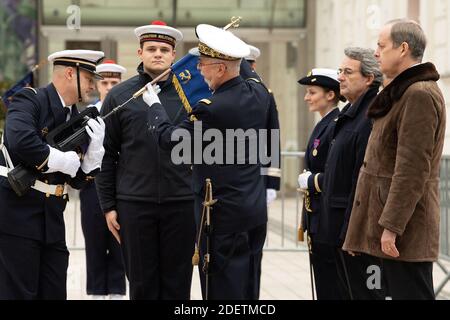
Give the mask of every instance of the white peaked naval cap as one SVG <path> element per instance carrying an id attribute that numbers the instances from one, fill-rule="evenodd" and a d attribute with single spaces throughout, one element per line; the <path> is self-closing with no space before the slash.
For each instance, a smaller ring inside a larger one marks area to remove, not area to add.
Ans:
<path id="1" fill-rule="evenodd" d="M 201 24 L 196 27 L 196 34 L 199 40 L 198 48 L 201 55 L 224 60 L 236 60 L 244 58 L 250 54 L 250 50 L 247 44 L 229 31 L 210 25 L 205 24 Z"/>
<path id="2" fill-rule="evenodd" d="M 250 53 L 245 59 L 249 61 L 256 61 L 256 60 L 260 55 L 260 51 L 257 47 L 250 45 L 248 45 L 250 49 Z"/>
<path id="3" fill-rule="evenodd" d="M 86 50 L 62 50 L 54 53 L 48 56 L 48 61 L 55 65 L 59 65 L 73 67 L 78 67 L 91 73 L 101 78 L 101 76 L 97 73 L 96 68 L 99 63 L 104 59 L 104 52 L 100 51 Z"/>

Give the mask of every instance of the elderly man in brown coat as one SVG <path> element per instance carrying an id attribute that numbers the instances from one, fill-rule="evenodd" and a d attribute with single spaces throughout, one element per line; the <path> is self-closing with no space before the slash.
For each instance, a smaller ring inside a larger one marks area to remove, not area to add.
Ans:
<path id="1" fill-rule="evenodd" d="M 387 24 L 379 34 L 378 47 L 375 55 L 386 78 L 392 79 L 388 86 L 381 92 L 369 109 L 369 116 L 375 121 L 366 152 L 364 163 L 361 169 L 344 249 L 352 253 L 360 252 L 381 258 L 384 279 L 393 299 L 434 299 L 432 272 L 433 262 L 438 259 L 439 237 L 439 168 L 443 147 L 446 122 L 445 103 L 441 92 L 436 82 L 440 77 L 433 64 L 421 62 L 427 42 L 422 28 L 416 22 L 405 20 L 397 20 Z"/>

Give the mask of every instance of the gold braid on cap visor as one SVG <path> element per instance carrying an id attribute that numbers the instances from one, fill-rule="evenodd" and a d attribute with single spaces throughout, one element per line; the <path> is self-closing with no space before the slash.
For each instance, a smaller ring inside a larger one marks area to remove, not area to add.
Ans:
<path id="1" fill-rule="evenodd" d="M 200 53 L 209 57 L 214 58 L 231 61 L 239 60 L 241 58 L 232 57 L 221 53 L 213 49 L 205 44 L 201 42 L 199 42 L 198 47 Z"/>

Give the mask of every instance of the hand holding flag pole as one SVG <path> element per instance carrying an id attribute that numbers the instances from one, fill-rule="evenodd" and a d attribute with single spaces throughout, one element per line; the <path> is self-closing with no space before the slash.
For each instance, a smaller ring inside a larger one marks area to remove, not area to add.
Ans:
<path id="1" fill-rule="evenodd" d="M 178 75 L 174 80 L 174 84 L 185 108 L 190 112 L 191 110 L 191 106 L 203 98 L 208 98 L 211 94 L 206 84 L 200 77 L 192 77 L 192 74 L 200 74 L 196 68 L 197 61 L 194 61 L 197 57 L 189 53 L 160 75 L 150 82 L 151 86 L 155 84 L 166 76 L 172 71 Z M 145 86 L 133 94 L 131 98 L 115 108 L 108 114 L 102 117 L 104 120 L 120 110 L 132 100 L 136 99 L 140 96 L 147 90 L 147 86 Z M 227 30 L 231 28 L 238 28 L 243 17 L 237 17 L 233 16 L 230 23 L 222 29 Z M 185 70 L 190 71 L 188 81 L 185 81 L 181 76 Z"/>

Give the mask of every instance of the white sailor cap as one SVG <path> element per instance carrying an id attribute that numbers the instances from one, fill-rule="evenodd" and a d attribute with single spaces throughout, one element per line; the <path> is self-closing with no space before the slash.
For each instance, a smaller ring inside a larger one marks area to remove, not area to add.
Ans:
<path id="1" fill-rule="evenodd" d="M 56 52 L 48 56 L 48 61 L 53 63 L 53 65 L 58 65 L 74 67 L 78 67 L 93 74 L 98 78 L 102 78 L 96 71 L 97 66 L 104 58 L 104 52 L 100 51 L 84 50 L 65 50 Z"/>
<path id="2" fill-rule="evenodd" d="M 175 48 L 176 44 L 181 41 L 183 37 L 182 33 L 178 30 L 172 27 L 167 26 L 166 22 L 155 20 L 149 25 L 139 27 L 134 30 L 135 34 L 142 44 L 147 41 L 153 41 L 166 43 L 171 45 Z"/>
<path id="3" fill-rule="evenodd" d="M 257 47 L 250 45 L 247 46 L 250 48 L 250 54 L 246 57 L 244 58 L 248 61 L 256 61 L 256 60 L 260 55 L 260 51 Z"/>
<path id="4" fill-rule="evenodd" d="M 103 63 L 97 66 L 97 71 L 102 77 L 107 78 L 121 78 L 122 74 L 126 73 L 126 68 L 120 65 L 116 64 L 114 60 L 111 59 L 103 61 Z"/>
<path id="5" fill-rule="evenodd" d="M 340 96 L 340 82 L 338 79 L 338 71 L 334 69 L 321 68 L 317 68 L 309 72 L 307 76 L 302 78 L 297 82 L 303 85 L 317 86 L 327 88 L 336 92 L 342 102 L 346 99 L 342 96 Z"/>
<path id="6" fill-rule="evenodd" d="M 334 69 L 317 68 L 309 72 L 307 76 L 299 80 L 298 82 L 303 85 L 315 85 L 325 87 L 331 89 L 339 88 L 338 71 Z"/>
<path id="7" fill-rule="evenodd" d="M 198 49 L 201 55 L 224 60 L 237 60 L 245 57 L 250 54 L 250 50 L 247 44 L 229 31 L 206 24 L 201 24 L 196 27 L 196 34 L 199 40 Z"/>

